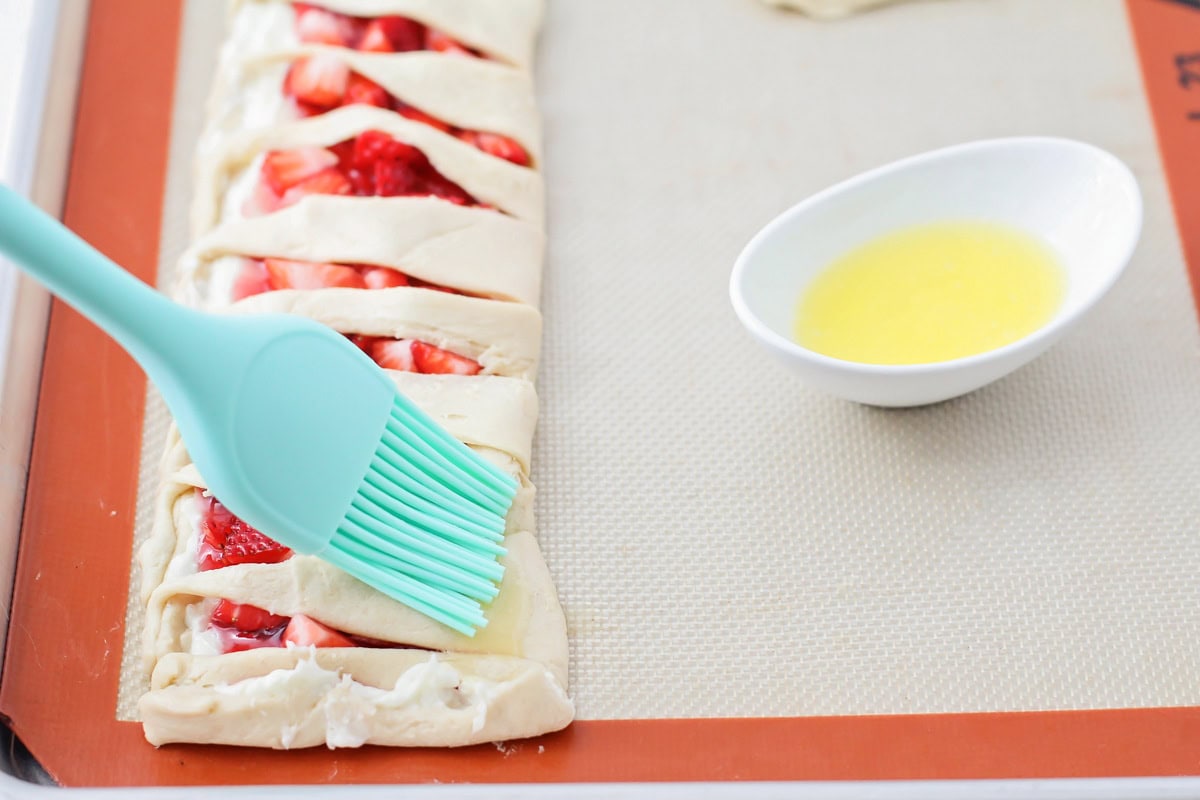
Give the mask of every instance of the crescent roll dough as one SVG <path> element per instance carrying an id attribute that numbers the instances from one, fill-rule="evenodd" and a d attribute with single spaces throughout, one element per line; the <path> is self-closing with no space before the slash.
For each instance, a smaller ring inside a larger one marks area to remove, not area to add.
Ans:
<path id="1" fill-rule="evenodd" d="M 493 62 L 468 58 L 451 58 L 425 51 L 390 54 L 365 53 L 331 46 L 311 45 L 265 52 L 251 57 L 231 49 L 225 50 L 209 102 L 210 122 L 202 138 L 201 151 L 208 151 L 235 131 L 274 126 L 301 117 L 280 92 L 289 66 L 296 58 L 317 54 L 342 60 L 354 72 L 369 78 L 403 102 L 457 128 L 503 134 L 513 138 L 539 161 L 541 148 L 540 123 L 531 79 L 527 73 Z"/>
<path id="2" fill-rule="evenodd" d="M 530 306 L 461 296 L 422 288 L 400 287 L 373 291 L 334 288 L 310 291 L 284 290 L 255 295 L 238 302 L 230 310 L 237 313 L 288 313 L 311 318 L 343 333 L 418 340 L 479 362 L 483 374 L 509 376 L 532 380 L 535 375 L 540 344 L 541 315 Z"/>
<path id="3" fill-rule="evenodd" d="M 184 742 L 266 747 L 457 746 L 536 735 L 568 726 L 575 713 L 567 691 L 568 650 L 565 619 L 534 533 L 534 488 L 528 478 L 538 405 L 533 383 L 539 355 L 544 186 L 539 172 L 500 157 L 523 147 L 536 164 L 542 143 L 529 71 L 543 0 L 316 0 L 311 5 L 355 17 L 403 16 L 426 26 L 424 43 L 448 52 L 365 53 L 339 47 L 299 43 L 296 10 L 286 0 L 232 0 L 232 33 L 223 50 L 197 155 L 192 247 L 180 258 L 177 297 L 193 306 L 224 314 L 286 313 L 308 317 L 346 334 L 401 342 L 358 339 L 364 349 L 410 345 L 414 360 L 374 355 L 381 363 L 447 372 L 481 370 L 475 375 L 388 372 L 401 392 L 471 450 L 515 478 L 519 488 L 504 523 L 504 575 L 481 630 L 467 637 L 386 596 L 315 556 L 289 554 L 223 515 L 175 429 L 169 432 L 151 534 L 138 551 L 144 605 L 143 660 L 151 685 L 138 704 L 146 738 L 153 744 Z M 349 105 L 305 119 L 284 92 L 285 77 L 298 58 L 341 59 L 350 70 L 378 84 L 403 104 L 452 126 L 450 132 L 373 105 Z M 429 174 L 429 165 L 480 203 L 470 207 L 432 196 L 363 197 L 313 193 L 292 202 L 287 190 L 374 191 L 382 185 L 361 182 L 368 170 L 383 165 L 393 193 L 414 179 L 454 200 L 470 201 Z M 421 151 L 430 163 L 378 139 L 343 161 L 342 183 L 299 186 L 299 180 L 328 171 L 329 154 L 299 148 L 326 148 L 376 130 Z M 372 29 L 377 47 L 400 47 L 386 28 L 316 13 L 305 18 L 306 39 L 329 24 L 333 40 L 358 47 Z M 267 152 L 298 149 L 276 157 L 262 170 Z M 399 31 L 423 29 L 393 20 Z M 465 55 L 455 42 L 487 57 Z M 315 158 L 318 172 L 301 173 Z M 494 142 L 508 136 L 507 152 Z"/>
<path id="4" fill-rule="evenodd" d="M 350 105 L 318 116 L 270 127 L 236 132 L 218 141 L 202 143 L 210 148 L 198 152 L 195 201 L 193 208 L 193 234 L 201 235 L 219 222 L 243 216 L 242 208 L 258 178 L 258 162 L 265 151 L 309 146 L 328 147 L 375 129 L 422 151 L 437 171 L 481 202 L 541 228 L 544 214 L 544 190 L 541 176 L 536 171 L 487 154 L 477 148 L 424 123 L 415 122 L 388 110 L 366 105 Z"/>
<path id="5" fill-rule="evenodd" d="M 345 743 L 347 735 L 338 722 L 352 718 L 357 744 L 467 744 L 502 737 L 535 735 L 567 725 L 572 713 L 566 693 L 567 655 L 565 621 L 530 527 L 532 491 L 525 479 L 536 409 L 531 385 L 517 379 L 393 374 L 404 393 L 457 436 L 520 478 L 525 486 L 510 512 L 501 592 L 485 611 L 490 623 L 473 638 L 463 636 L 390 599 L 315 557 L 297 555 L 277 564 L 239 564 L 202 572 L 194 568 L 200 532 L 194 506 L 197 488 L 205 486 L 174 432 L 163 464 L 168 476 L 161 489 L 153 534 L 140 551 L 147 605 L 145 659 L 153 668 L 151 689 L 139 705 L 148 740 L 158 744 L 170 741 L 215 742 L 281 747 Z M 218 598 L 288 616 L 304 614 L 338 630 L 397 645 L 392 648 L 269 648 L 219 655 L 207 654 L 193 620 L 204 613 L 204 604 Z M 414 688 L 432 681 L 438 686 L 429 697 Z"/>
<path id="6" fill-rule="evenodd" d="M 314 195 L 272 214 L 226 222 L 199 239 L 180 259 L 181 291 L 183 301 L 211 309 L 229 302 L 232 279 L 240 265 L 219 262 L 222 256 L 266 256 L 313 262 L 362 263 L 393 268 L 427 282 L 452 288 L 474 295 L 538 305 L 545 234 L 530 224 L 484 209 L 460 206 L 425 197 L 364 198 Z"/>
<path id="7" fill-rule="evenodd" d="M 490 57 L 528 70 L 532 65 L 534 48 L 544 9 L 543 0 L 321 0 L 316 5 L 351 16 L 370 17 L 393 15 L 405 16 L 446 34 Z M 293 28 L 293 12 L 286 0 L 232 0 L 233 30 L 227 46 L 237 52 L 251 54 L 270 48 L 293 46 L 298 43 Z"/>

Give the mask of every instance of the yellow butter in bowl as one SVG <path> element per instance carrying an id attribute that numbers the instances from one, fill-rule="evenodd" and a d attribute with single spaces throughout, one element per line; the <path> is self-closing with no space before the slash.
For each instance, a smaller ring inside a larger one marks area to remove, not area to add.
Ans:
<path id="1" fill-rule="evenodd" d="M 829 357 L 862 363 L 891 365 L 936 363 L 987 352 L 1019 340 L 1044 326 L 1062 306 L 1067 284 L 1065 271 L 1052 248 L 1034 235 L 1012 226 L 984 221 L 948 221 L 918 225 L 887 233 L 847 252 L 823 269 L 801 292 L 794 324 L 794 338 L 799 345 Z"/>

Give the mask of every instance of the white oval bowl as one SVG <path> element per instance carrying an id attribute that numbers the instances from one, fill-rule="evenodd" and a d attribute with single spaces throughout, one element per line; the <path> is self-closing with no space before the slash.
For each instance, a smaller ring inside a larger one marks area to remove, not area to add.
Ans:
<path id="1" fill-rule="evenodd" d="M 1040 355 L 1082 317 L 1117 280 L 1134 250 L 1142 225 L 1142 197 L 1129 167 L 1108 152 L 1082 142 L 1058 138 L 1020 137 L 971 142 L 907 158 L 862 174 L 813 195 L 773 220 L 748 243 L 735 263 L 730 282 L 731 301 L 740 320 L 759 342 L 797 371 L 808 385 L 842 398 L 876 406 L 906 407 L 933 403 L 965 394 L 1000 378 Z M 798 299 L 818 272 L 852 248 L 894 230 L 920 224 L 953 220 L 974 220 L 1004 223 L 1035 235 L 1055 250 L 1066 273 L 1067 285 L 1063 305 L 1045 325 L 1024 338 L 994 350 L 949 361 L 908 365 L 877 365 L 847 361 L 819 354 L 796 343 L 791 336 Z"/>

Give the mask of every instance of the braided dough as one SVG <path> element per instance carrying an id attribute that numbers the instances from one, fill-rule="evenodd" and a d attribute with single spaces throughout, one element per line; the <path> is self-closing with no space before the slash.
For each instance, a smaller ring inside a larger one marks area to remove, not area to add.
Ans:
<path id="1" fill-rule="evenodd" d="M 310 317 L 348 335 L 418 341 L 479 363 L 480 375 L 389 373 L 403 393 L 468 446 L 518 479 L 520 489 L 506 520 L 505 576 L 497 597 L 485 610 L 489 623 L 473 637 L 465 637 L 400 604 L 315 557 L 295 555 L 278 563 L 240 563 L 199 571 L 205 484 L 174 429 L 167 442 L 153 534 L 139 551 L 146 616 L 143 659 L 152 681 L 138 708 L 150 743 L 193 742 L 283 748 L 328 745 L 456 746 L 535 735 L 565 727 L 574 714 L 567 690 L 566 623 L 534 534 L 533 488 L 528 479 L 538 401 L 533 386 L 540 346 L 543 189 L 540 174 L 480 150 L 439 129 L 377 107 L 349 106 L 303 120 L 282 98 L 281 87 L 290 64 L 301 57 L 338 58 L 409 105 L 466 131 L 488 131 L 513 138 L 537 160 L 542 144 L 528 71 L 542 10 L 541 0 L 321 0 L 320 6 L 357 17 L 403 14 L 492 57 L 494 61 L 430 52 L 371 54 L 297 41 L 290 4 L 277 0 L 233 0 L 233 32 L 223 51 L 197 158 L 197 188 L 192 218 L 196 241 L 181 259 L 178 297 L 191 305 L 220 313 L 287 313 Z M 358 197 L 314 195 L 260 217 L 242 214 L 265 151 L 337 144 L 368 130 L 381 131 L 423 152 L 435 169 L 488 207 L 464 207 L 433 197 Z M 268 647 L 225 653 L 208 623 L 219 599 L 282 616 L 302 615 L 379 647 Z M 234 283 L 249 261 L 257 258 L 387 268 L 453 292 L 420 287 L 282 289 L 235 299 Z"/>

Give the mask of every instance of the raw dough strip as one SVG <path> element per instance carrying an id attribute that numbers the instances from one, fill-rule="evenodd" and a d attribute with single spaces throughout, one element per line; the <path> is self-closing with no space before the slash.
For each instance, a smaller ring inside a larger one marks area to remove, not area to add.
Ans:
<path id="1" fill-rule="evenodd" d="M 575 711 L 560 682 L 537 661 L 512 657 L 357 649 L 284 649 L 272 648 L 214 657 L 167 656 L 159 662 L 152 679 L 152 690 L 139 703 L 148 739 L 154 744 L 201 741 L 233 745 L 291 748 L 314 746 L 353 747 L 368 744 L 399 746 L 458 746 L 519 738 L 568 726 Z"/>
<path id="2" fill-rule="evenodd" d="M 181 285 L 177 291 L 184 302 L 214 310 L 230 302 L 230 287 L 240 264 L 219 263 L 224 256 L 275 257 L 308 262 L 360 263 L 393 268 L 426 282 L 478 296 L 538 305 L 545 235 L 534 225 L 483 209 L 464 207 L 425 197 L 362 198 L 313 195 L 273 214 L 226 222 L 198 240 L 180 259 Z"/>
<path id="3" fill-rule="evenodd" d="M 540 345 L 541 315 L 530 306 L 461 296 L 428 289 L 401 287 L 380 290 L 328 289 L 308 291 L 286 290 L 269 292 L 249 297 L 235 304 L 231 310 L 237 313 L 289 313 L 310 318 L 327 325 L 342 333 L 403 339 L 414 339 L 479 362 L 483 374 L 509 376 L 532 381 L 535 376 Z"/>
<path id="4" fill-rule="evenodd" d="M 311 4 L 351 16 L 372 17 L 399 15 L 415 20 L 491 57 L 526 70 L 532 69 L 536 40 L 544 9 L 544 0 L 317 0 Z M 232 0 L 232 32 L 226 46 L 239 53 L 250 54 L 299 44 L 294 29 L 294 13 L 287 0 Z"/>
<path id="5" fill-rule="evenodd" d="M 321 54 L 342 59 L 351 70 L 377 83 L 397 99 L 441 121 L 461 129 L 502 134 L 521 144 L 537 162 L 541 151 L 540 123 L 530 75 L 502 64 L 475 59 L 450 57 L 425 51 L 391 54 L 364 53 L 331 46 L 313 45 L 267 52 L 253 57 L 226 48 L 209 101 L 209 123 L 201 139 L 200 150 L 205 153 L 236 132 L 274 126 L 302 118 L 291 102 L 284 96 L 283 85 L 290 63 L 305 55 Z"/>
<path id="6" fill-rule="evenodd" d="M 542 228 L 544 212 L 544 189 L 541 177 L 536 171 L 495 157 L 423 123 L 411 121 L 391 111 L 371 106 L 355 105 L 338 108 L 323 115 L 268 128 L 238 132 L 198 155 L 197 184 L 193 215 L 193 235 L 201 235 L 221 221 L 243 217 L 242 207 L 258 180 L 262 154 L 267 151 L 308 146 L 329 147 L 371 130 L 380 131 L 423 152 L 435 169 L 479 201 L 497 210 Z"/>

